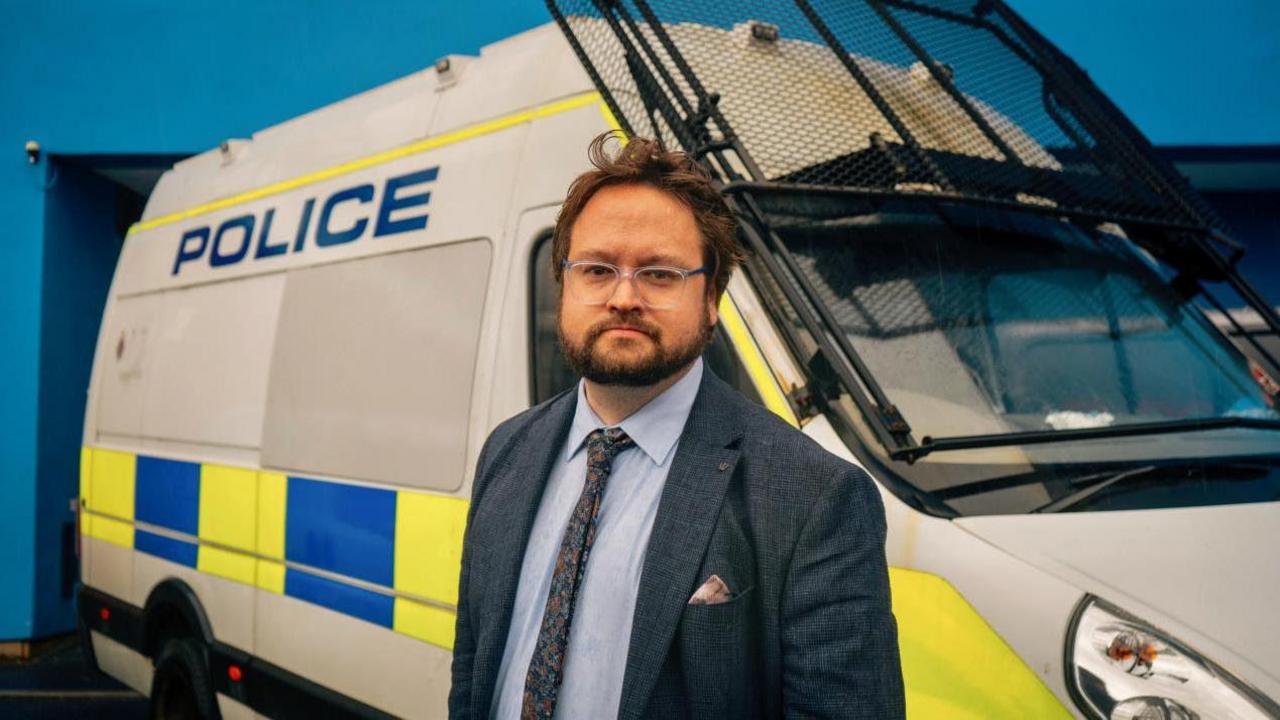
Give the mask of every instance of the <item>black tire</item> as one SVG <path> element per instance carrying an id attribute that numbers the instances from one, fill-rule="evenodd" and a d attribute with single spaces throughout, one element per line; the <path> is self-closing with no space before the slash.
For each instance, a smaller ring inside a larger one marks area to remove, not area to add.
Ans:
<path id="1" fill-rule="evenodd" d="M 219 714 L 210 676 L 208 658 L 204 645 L 194 638 L 183 638 L 166 641 L 156 659 L 150 699 L 149 717 L 153 720 L 219 720 Z"/>

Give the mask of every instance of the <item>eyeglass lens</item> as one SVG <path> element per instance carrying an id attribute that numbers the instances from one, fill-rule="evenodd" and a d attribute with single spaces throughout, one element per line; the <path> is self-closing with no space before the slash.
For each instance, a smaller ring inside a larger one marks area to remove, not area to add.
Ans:
<path id="1" fill-rule="evenodd" d="M 619 270 L 606 264 L 582 263 L 570 267 L 565 276 L 576 299 L 583 304 L 596 305 L 606 303 L 615 292 L 620 279 Z M 642 302 L 651 308 L 668 309 L 677 305 L 683 292 L 686 279 L 684 275 L 673 270 L 654 267 L 635 269 L 631 278 L 634 287 Z"/>

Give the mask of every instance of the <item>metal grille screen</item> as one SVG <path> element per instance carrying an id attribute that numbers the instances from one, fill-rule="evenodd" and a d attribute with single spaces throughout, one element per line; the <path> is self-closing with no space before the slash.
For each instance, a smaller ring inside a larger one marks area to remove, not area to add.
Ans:
<path id="1" fill-rule="evenodd" d="M 730 3 L 669 0 L 550 0 L 551 10 L 626 129 L 694 152 L 720 140 L 736 146 L 718 153 L 747 180 L 860 189 L 876 194 L 921 193 L 1056 209 L 1065 213 L 1204 229 L 1221 227 L 1210 211 L 1082 74 L 1001 3 L 969 0 L 752 0 Z"/>

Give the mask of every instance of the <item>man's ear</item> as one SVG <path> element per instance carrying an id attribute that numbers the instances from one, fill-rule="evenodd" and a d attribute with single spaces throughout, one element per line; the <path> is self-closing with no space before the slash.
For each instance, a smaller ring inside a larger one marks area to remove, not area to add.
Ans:
<path id="1" fill-rule="evenodd" d="M 706 304 L 707 308 L 707 326 L 714 327 L 718 321 L 718 301 L 714 289 L 709 291 Z"/>

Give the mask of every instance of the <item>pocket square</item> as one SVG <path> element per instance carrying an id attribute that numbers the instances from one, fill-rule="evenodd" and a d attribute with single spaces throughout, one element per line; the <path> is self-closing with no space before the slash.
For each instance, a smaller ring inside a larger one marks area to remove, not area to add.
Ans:
<path id="1" fill-rule="evenodd" d="M 730 589 L 724 581 L 717 575 L 712 574 L 691 597 L 688 602 L 689 605 L 710 605 L 724 603 L 731 599 Z"/>

